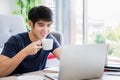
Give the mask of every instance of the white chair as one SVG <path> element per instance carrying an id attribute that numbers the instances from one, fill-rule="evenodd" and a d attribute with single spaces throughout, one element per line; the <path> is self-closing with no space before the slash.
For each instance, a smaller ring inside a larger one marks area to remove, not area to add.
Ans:
<path id="1" fill-rule="evenodd" d="M 24 32 L 27 31 L 26 28 L 25 23 L 23 17 L 19 15 L 5 14 L 0 14 L 0 54 L 4 46 L 4 44 L 8 39 L 9 37 L 18 33 Z"/>

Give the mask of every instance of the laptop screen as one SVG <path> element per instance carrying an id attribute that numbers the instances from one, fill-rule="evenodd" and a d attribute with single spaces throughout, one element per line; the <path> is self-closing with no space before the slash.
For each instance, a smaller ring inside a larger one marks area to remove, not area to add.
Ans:
<path id="1" fill-rule="evenodd" d="M 77 80 L 82 79 L 97 78 L 102 76 L 104 71 L 104 69 L 106 58 L 106 52 L 107 54 L 106 49 L 107 51 L 106 46 L 106 44 L 88 44 L 84 45 L 71 45 L 63 46 L 62 49 L 61 54 L 60 67 L 59 80 Z"/>

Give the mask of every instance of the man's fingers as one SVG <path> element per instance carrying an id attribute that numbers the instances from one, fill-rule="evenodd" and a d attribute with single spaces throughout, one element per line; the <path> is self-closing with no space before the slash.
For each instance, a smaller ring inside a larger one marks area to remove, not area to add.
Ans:
<path id="1" fill-rule="evenodd" d="M 37 50 L 39 51 L 42 47 L 43 46 L 37 46 Z"/>
<path id="2" fill-rule="evenodd" d="M 39 46 L 41 46 L 41 41 L 39 40 L 37 41 L 36 42 L 35 40 L 34 45 Z"/>

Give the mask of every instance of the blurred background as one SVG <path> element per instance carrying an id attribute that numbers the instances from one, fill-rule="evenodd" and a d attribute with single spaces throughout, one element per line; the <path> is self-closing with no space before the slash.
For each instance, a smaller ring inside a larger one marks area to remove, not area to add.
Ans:
<path id="1" fill-rule="evenodd" d="M 120 4 L 119 6 L 120 0 L 0 0 L 0 14 L 15 14 L 23 16 L 26 23 L 26 29 L 29 30 L 29 27 L 27 23 L 28 18 L 27 17 L 29 9 L 35 6 L 44 5 L 52 9 L 54 15 L 53 17 L 54 21 L 51 27 L 51 31 L 57 31 L 63 33 L 64 41 L 64 45 L 71 44 L 76 45 L 85 44 L 89 44 L 106 43 L 109 45 L 108 60 L 108 62 L 118 64 L 118 61 L 120 64 Z"/>

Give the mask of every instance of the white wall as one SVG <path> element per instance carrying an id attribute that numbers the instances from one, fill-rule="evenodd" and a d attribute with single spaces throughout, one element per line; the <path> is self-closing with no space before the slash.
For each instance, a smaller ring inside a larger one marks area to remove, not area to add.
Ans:
<path id="1" fill-rule="evenodd" d="M 0 14 L 11 14 L 11 12 L 13 12 L 17 6 L 16 5 L 16 0 L 0 0 Z"/>

